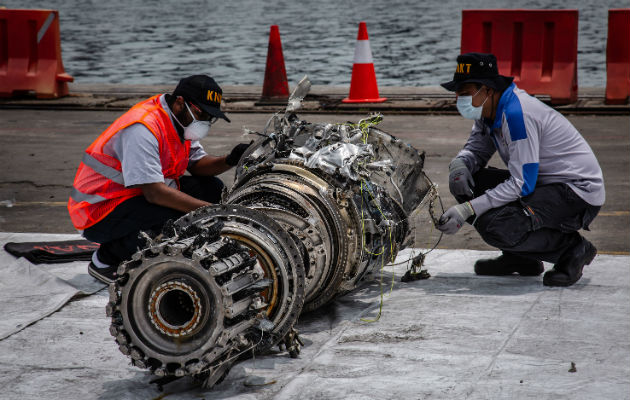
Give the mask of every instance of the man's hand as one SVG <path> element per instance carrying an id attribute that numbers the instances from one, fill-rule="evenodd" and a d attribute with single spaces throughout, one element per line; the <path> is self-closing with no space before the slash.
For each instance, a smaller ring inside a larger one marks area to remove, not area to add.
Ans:
<path id="1" fill-rule="evenodd" d="M 452 194 L 457 197 L 473 198 L 474 194 L 472 189 L 474 186 L 474 181 L 470 172 L 462 158 L 454 158 L 449 165 L 449 189 Z"/>
<path id="2" fill-rule="evenodd" d="M 229 166 L 233 166 L 237 165 L 240 159 L 249 146 L 252 142 L 248 144 L 242 143 L 235 146 L 230 153 L 226 158 L 225 161 Z"/>
<path id="3" fill-rule="evenodd" d="M 211 204 L 209 203 L 198 199 L 176 189 L 168 186 L 160 181 L 156 183 L 152 183 L 139 185 L 146 200 L 150 203 L 174 209 L 182 212 L 187 213 L 196 209 Z"/>
<path id="4" fill-rule="evenodd" d="M 440 217 L 437 229 L 447 234 L 453 234 L 457 232 L 468 218 L 476 213 L 474 211 L 469 201 L 464 203 L 459 204 L 450 208 Z"/>

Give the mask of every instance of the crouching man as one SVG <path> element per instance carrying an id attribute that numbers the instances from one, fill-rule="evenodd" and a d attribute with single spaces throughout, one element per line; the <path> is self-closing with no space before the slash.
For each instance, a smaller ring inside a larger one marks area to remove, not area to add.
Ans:
<path id="1" fill-rule="evenodd" d="M 590 264 L 597 252 L 595 246 L 578 233 L 578 229 L 587 229 L 606 200 L 602 171 L 592 150 L 574 126 L 562 115 L 517 87 L 512 78 L 499 75 L 495 55 L 468 52 L 457 57 L 457 67 L 453 80 L 441 85 L 457 95 L 457 109 L 464 118 L 475 120 L 467 143 L 449 165 L 449 188 L 459 204 L 448 209 L 441 218 L 438 229 L 448 234 L 455 234 L 466 221 L 472 223 L 485 242 L 502 250 L 502 255 L 495 259 L 478 260 L 475 264 L 475 272 L 480 275 L 507 275 L 515 273 L 527 276 L 539 276 L 544 270 L 542 261 L 553 263 L 555 267 L 544 274 L 543 284 L 547 286 L 571 286 L 581 278 L 584 266 Z M 487 168 L 488 162 L 496 150 L 508 169 Z"/>
<path id="2" fill-rule="evenodd" d="M 107 284 L 117 279 L 116 271 L 121 262 L 130 258 L 140 245 L 139 231 L 159 232 L 167 220 L 179 218 L 186 213 L 209 204 L 219 202 L 224 183 L 216 176 L 236 165 L 247 148 L 248 144 L 239 144 L 227 156 L 213 157 L 205 152 L 199 141 L 209 133 L 211 127 L 219 118 L 231 122 L 220 108 L 222 91 L 214 79 L 204 74 L 182 78 L 172 94 L 158 94 L 137 104 L 120 117 L 97 138 L 86 150 L 76 175 L 68 205 L 69 214 L 75 227 L 82 231 L 85 238 L 101 244 L 88 267 L 89 274 Z M 183 176 L 187 170 L 191 176 Z"/>

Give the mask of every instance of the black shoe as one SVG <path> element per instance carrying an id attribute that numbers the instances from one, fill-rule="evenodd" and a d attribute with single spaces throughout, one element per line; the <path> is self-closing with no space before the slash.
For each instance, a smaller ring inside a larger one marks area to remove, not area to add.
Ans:
<path id="1" fill-rule="evenodd" d="M 477 261 L 474 266 L 474 270 L 477 275 L 501 276 L 510 275 L 514 273 L 518 273 L 522 276 L 539 276 L 544 270 L 543 262 L 515 255 L 510 253 L 505 252 L 500 256 L 493 259 L 482 259 Z"/>
<path id="2" fill-rule="evenodd" d="M 106 268 L 99 268 L 91 261 L 88 266 L 88 272 L 91 276 L 104 283 L 109 284 L 114 282 L 118 279 L 117 274 L 118 265 L 110 266 Z"/>
<path id="3" fill-rule="evenodd" d="M 593 260 L 598 250 L 587 240 L 583 238 L 579 244 L 571 248 L 565 252 L 555 266 L 544 275 L 543 282 L 544 286 L 560 286 L 564 287 L 571 286 L 581 278 L 583 269 L 585 265 L 589 265 Z"/>

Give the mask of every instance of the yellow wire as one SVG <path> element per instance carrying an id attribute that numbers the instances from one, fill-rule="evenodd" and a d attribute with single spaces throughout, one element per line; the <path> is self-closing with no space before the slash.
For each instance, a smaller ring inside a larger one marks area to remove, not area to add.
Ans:
<path id="1" fill-rule="evenodd" d="M 377 316 L 373 319 L 369 319 L 361 318 L 361 321 L 368 323 L 377 322 L 380 318 L 382 313 L 382 309 L 384 300 L 383 287 L 382 282 L 383 277 L 384 259 L 385 258 L 381 257 L 380 279 L 379 281 L 380 295 L 379 310 Z M 382 246 L 382 252 L 384 252 L 384 246 Z"/>
<path id="2" fill-rule="evenodd" d="M 365 228 L 364 213 L 363 190 L 364 179 L 362 180 L 360 185 L 361 203 L 362 236 L 362 249 L 368 254 L 377 256 L 384 255 L 385 247 L 383 244 L 380 253 L 373 253 L 366 248 L 365 241 Z M 381 257 L 381 263 L 379 285 L 380 292 L 379 311 L 375 319 L 372 320 L 361 318 L 361 321 L 370 323 L 372 322 L 376 322 L 381 318 L 384 298 L 383 283 L 384 257 Z M 390 257 L 394 262 L 393 255 L 392 226 L 389 226 Z M 389 294 L 392 294 L 395 281 L 395 269 L 392 265 L 392 279 Z M 385 219 L 387 219 L 377 203 L 374 202 L 381 215 Z M 372 193 L 366 184 L 366 188 L 372 199 L 375 199 Z"/>
<path id="3" fill-rule="evenodd" d="M 391 263 L 395 262 L 394 261 L 393 254 L 393 247 L 392 236 L 391 238 L 392 230 L 390 226 L 389 230 L 390 250 L 390 255 Z M 394 291 L 393 290 L 395 279 L 395 268 L 396 267 L 392 266 L 392 278 L 389 295 L 390 294 Z"/>
<path id="4" fill-rule="evenodd" d="M 386 248 L 383 244 L 380 253 L 373 253 L 366 247 L 365 232 L 364 204 L 363 195 L 363 188 L 364 182 L 372 200 L 384 220 L 388 220 L 381 209 L 374 196 L 363 178 L 360 183 L 361 205 L 361 213 L 362 249 L 368 254 L 372 256 L 383 256 Z M 382 119 L 382 117 L 378 118 L 371 118 L 370 122 L 363 120 L 356 124 L 347 124 L 351 127 L 358 127 L 362 134 L 362 140 L 364 144 L 366 144 L 369 136 L 369 128 L 373 125 L 378 124 Z M 384 261 L 385 257 L 381 257 L 381 263 L 379 284 L 380 294 L 379 310 L 376 318 L 372 320 L 361 318 L 361 321 L 366 322 L 375 322 L 379 320 L 382 314 L 382 310 L 384 298 L 383 285 L 383 279 Z M 392 239 L 392 227 L 389 225 L 390 256 L 393 264 L 393 253 L 394 247 Z M 393 290 L 395 279 L 395 271 L 393 267 L 392 272 L 392 280 L 390 288 L 390 295 Z"/>

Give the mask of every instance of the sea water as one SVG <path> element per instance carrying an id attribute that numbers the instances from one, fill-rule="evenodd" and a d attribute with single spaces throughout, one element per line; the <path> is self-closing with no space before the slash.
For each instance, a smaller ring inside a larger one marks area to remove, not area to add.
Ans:
<path id="1" fill-rule="evenodd" d="M 451 79 L 460 47 L 462 9 L 497 8 L 545 9 L 575 8 L 579 10 L 578 81 L 581 87 L 605 87 L 605 59 L 608 9 L 629 7 L 626 0 L 576 0 L 571 3 L 547 0 L 501 1 L 444 0 L 440 1 L 394 0 L 342 1 L 338 0 L 292 1 L 130 0 L 65 0 L 61 1 L 29 0 L 9 0 L 0 4 L 9 8 L 46 8 L 60 10 L 62 53 L 66 71 L 80 83 L 170 84 L 187 75 L 205 73 L 214 77 L 220 84 L 261 85 L 263 81 L 270 24 L 279 25 L 287 74 L 291 85 L 307 73 L 314 84 L 349 85 L 359 21 L 366 21 L 379 86 L 433 86 Z"/>

